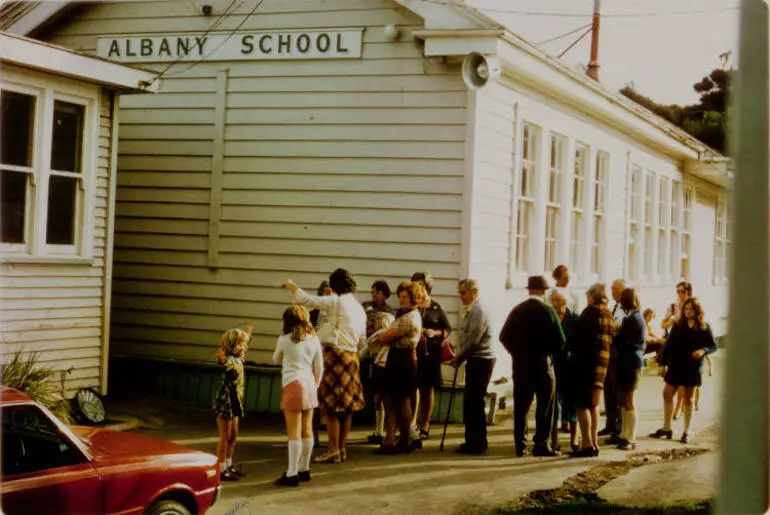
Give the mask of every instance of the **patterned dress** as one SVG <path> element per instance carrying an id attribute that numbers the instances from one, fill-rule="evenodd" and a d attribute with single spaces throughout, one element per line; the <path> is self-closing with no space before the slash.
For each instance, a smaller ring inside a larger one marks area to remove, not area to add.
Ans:
<path id="1" fill-rule="evenodd" d="M 224 369 L 222 380 L 222 384 L 215 398 L 213 406 L 213 410 L 217 417 L 227 419 L 244 416 L 244 391 L 245 387 L 243 359 L 235 356 L 227 356 L 223 365 Z"/>
<path id="2" fill-rule="evenodd" d="M 577 407 L 592 407 L 592 393 L 594 389 L 603 390 L 610 356 L 610 349 L 615 331 L 615 324 L 611 313 L 606 304 L 598 305 L 589 305 L 582 313 L 574 330 L 574 343 L 568 364 L 569 374 L 572 379 L 573 399 Z"/>

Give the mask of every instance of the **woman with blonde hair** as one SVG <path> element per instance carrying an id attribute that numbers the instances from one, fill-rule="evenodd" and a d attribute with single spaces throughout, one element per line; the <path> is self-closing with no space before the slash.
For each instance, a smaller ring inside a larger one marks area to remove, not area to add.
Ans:
<path id="1" fill-rule="evenodd" d="M 416 349 L 422 334 L 422 320 L 418 307 L 425 303 L 426 293 L 424 286 L 419 282 L 403 281 L 397 290 L 401 315 L 392 323 L 388 329 L 379 335 L 378 340 L 381 345 L 389 346 L 384 380 L 383 399 L 386 412 L 386 435 L 382 446 L 374 452 L 381 454 L 395 454 L 399 452 L 409 453 L 412 448 L 409 442 L 410 428 L 413 414 L 412 407 L 412 399 L 417 388 L 417 356 Z M 400 439 L 397 446 L 395 442 L 396 424 L 400 431 Z"/>
<path id="2" fill-rule="evenodd" d="M 690 440 L 690 433 L 693 415 L 693 400 L 695 388 L 701 384 L 703 364 L 707 355 L 716 352 L 717 346 L 710 328 L 705 321 L 705 315 L 698 299 L 691 297 L 684 301 L 682 308 L 682 315 L 672 327 L 668 339 L 661 352 L 659 362 L 664 371 L 665 386 L 663 391 L 664 405 L 664 426 L 649 436 L 656 438 L 672 438 L 673 432 L 671 426 L 674 407 L 674 395 L 678 387 L 684 387 L 684 428 L 680 441 L 687 444 Z"/>
<path id="3" fill-rule="evenodd" d="M 607 305 L 608 300 L 605 284 L 598 283 L 590 287 L 586 294 L 588 305 L 583 311 L 577 323 L 574 334 L 575 342 L 568 367 L 572 380 L 574 400 L 581 433 L 581 448 L 571 453 L 571 457 L 590 457 L 599 455 L 598 436 L 599 413 L 598 407 L 606 378 L 610 355 L 610 348 L 615 331 L 615 321 Z"/>
<path id="4" fill-rule="evenodd" d="M 272 361 L 282 366 L 282 379 L 283 391 L 281 399 L 281 408 L 284 412 L 288 441 L 288 469 L 275 483 L 280 486 L 298 486 L 300 481 L 310 481 L 309 465 L 314 442 L 312 428 L 313 409 L 318 406 L 317 392 L 323 372 L 322 349 L 309 318 L 309 312 L 303 307 L 294 305 L 286 309 L 283 314 L 283 327 L 282 334 L 278 339 Z"/>

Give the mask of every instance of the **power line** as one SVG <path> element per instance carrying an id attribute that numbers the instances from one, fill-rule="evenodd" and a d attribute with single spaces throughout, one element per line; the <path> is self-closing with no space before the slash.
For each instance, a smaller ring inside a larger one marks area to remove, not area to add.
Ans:
<path id="1" fill-rule="evenodd" d="M 587 30 L 575 41 L 568 47 L 558 55 L 558 59 L 559 58 L 563 57 L 566 53 L 579 43 L 585 36 L 592 32 L 593 28 L 594 27 L 592 27 Z"/>
<path id="2" fill-rule="evenodd" d="M 245 23 L 256 11 L 265 0 L 258 0 L 254 7 L 233 30 L 231 30 L 227 36 L 209 53 L 205 56 L 182 69 L 170 74 L 166 76 L 174 76 L 182 73 L 205 61 L 207 57 L 214 55 L 217 51 L 235 35 Z"/>
<path id="3" fill-rule="evenodd" d="M 582 30 L 592 26 L 593 25 L 589 23 L 571 31 L 543 41 L 535 43 L 537 45 L 541 45 L 555 41 L 563 38 L 578 32 Z"/>
<path id="4" fill-rule="evenodd" d="M 241 2 L 237 7 L 233 8 L 238 0 L 232 0 L 222 13 L 200 37 L 203 38 L 219 26 L 224 21 L 226 17 L 233 13 L 239 7 L 243 4 L 243 0 Z M 180 56 L 169 64 L 149 81 L 149 85 L 153 83 L 163 76 L 175 65 L 182 61 L 184 57 Z"/>
<path id="5" fill-rule="evenodd" d="M 457 2 L 445 0 L 423 0 L 428 3 L 439 5 L 468 7 L 483 12 L 529 16 L 566 17 L 574 17 L 591 18 L 594 13 L 582 13 L 562 11 L 530 11 L 473 6 L 463 2 Z M 652 17 L 661 16 L 688 15 L 698 14 L 715 13 L 741 9 L 740 6 L 705 9 L 654 12 L 602 13 L 602 19 L 607 17 L 614 18 Z"/>

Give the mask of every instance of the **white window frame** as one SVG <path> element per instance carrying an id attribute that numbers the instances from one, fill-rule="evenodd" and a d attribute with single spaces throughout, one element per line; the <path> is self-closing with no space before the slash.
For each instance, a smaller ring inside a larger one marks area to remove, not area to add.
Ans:
<path id="1" fill-rule="evenodd" d="M 533 271 L 533 255 L 532 251 L 534 234 L 533 230 L 537 195 L 536 184 L 540 150 L 539 148 L 540 128 L 532 123 L 524 122 L 522 132 L 521 158 L 517 178 L 515 205 L 516 209 L 515 266 L 518 273 L 528 273 Z M 529 191 L 523 191 L 522 185 L 526 176 L 526 184 Z M 525 221 L 522 215 L 526 210 L 528 214 Z"/>
<path id="2" fill-rule="evenodd" d="M 549 165 L 545 204 L 546 208 L 546 220 L 544 244 L 544 268 L 546 272 L 552 271 L 559 263 L 559 254 L 561 243 L 561 232 L 563 211 L 564 193 L 563 183 L 566 172 L 566 161 L 568 150 L 568 137 L 555 133 L 551 133 L 549 141 Z"/>
<path id="3" fill-rule="evenodd" d="M 573 172 L 570 178 L 572 182 L 572 198 L 570 202 L 571 213 L 570 220 L 569 269 L 579 278 L 582 267 L 582 252 L 585 239 L 583 232 L 586 210 L 586 185 L 590 162 L 590 146 L 576 141 L 573 157 L 574 161 Z M 582 150 L 582 160 L 580 157 Z"/>
<path id="4" fill-rule="evenodd" d="M 604 266 L 603 249 L 605 238 L 606 219 L 605 216 L 607 208 L 608 196 L 608 184 L 610 160 L 610 154 L 603 151 L 597 151 L 596 158 L 595 168 L 592 185 L 594 189 L 594 193 L 592 215 L 592 238 L 590 260 L 590 272 L 592 280 L 597 280 L 602 275 Z"/>
<path id="5" fill-rule="evenodd" d="M 650 170 L 645 170 L 644 177 L 644 206 L 643 227 L 644 237 L 642 267 L 642 274 L 646 282 L 651 283 L 654 279 L 655 275 L 655 260 L 654 249 L 656 236 L 655 231 L 656 207 L 655 203 L 656 187 L 656 173 Z"/>
<path id="6" fill-rule="evenodd" d="M 643 237 L 642 225 L 643 223 L 643 208 L 644 204 L 643 189 L 643 181 L 644 177 L 643 170 L 640 166 L 634 164 L 631 167 L 629 180 L 630 202 L 629 210 L 630 214 L 629 219 L 628 264 L 628 272 L 630 281 L 638 281 L 641 276 L 642 267 Z"/>
<path id="7" fill-rule="evenodd" d="M 714 261 L 714 284 L 720 284 L 727 281 L 727 263 L 728 251 L 730 242 L 729 237 L 729 214 L 726 201 L 717 198 L 715 217 L 715 245 L 714 250 L 715 254 Z"/>
<path id="8" fill-rule="evenodd" d="M 668 267 L 669 263 L 668 256 L 670 215 L 671 203 L 671 181 L 669 177 L 661 175 L 658 181 L 657 216 L 657 248 L 656 246 L 657 259 L 656 272 L 658 280 L 662 285 L 668 278 Z"/>
<path id="9" fill-rule="evenodd" d="M 25 216 L 25 244 L 0 243 L 0 250 L 5 261 L 89 260 L 93 259 L 93 216 L 96 200 L 95 190 L 98 159 L 101 92 L 100 87 L 61 77 L 54 78 L 37 72 L 22 70 L 4 69 L 0 84 L 0 89 L 36 95 L 32 170 L 28 172 L 31 176 L 27 186 L 27 200 Z M 55 100 L 84 106 L 84 112 L 81 157 L 81 173 L 75 173 L 51 170 L 51 160 Z M 47 243 L 48 188 L 50 177 L 55 175 L 74 177 L 79 180 L 76 202 L 74 241 L 72 245 L 56 245 Z M 3 169 L 12 170 L 19 167 L 0 165 Z"/>
<path id="10" fill-rule="evenodd" d="M 682 217 L 680 261 L 680 276 L 684 279 L 691 279 L 692 251 L 692 229 L 694 212 L 694 208 L 696 200 L 695 196 L 696 192 L 694 187 L 690 186 L 683 186 L 682 209 Z"/>
<path id="11" fill-rule="evenodd" d="M 681 273 L 681 237 L 682 217 L 683 195 L 683 186 L 682 181 L 674 178 L 671 182 L 671 207 L 669 217 L 669 279 L 677 279 Z"/>

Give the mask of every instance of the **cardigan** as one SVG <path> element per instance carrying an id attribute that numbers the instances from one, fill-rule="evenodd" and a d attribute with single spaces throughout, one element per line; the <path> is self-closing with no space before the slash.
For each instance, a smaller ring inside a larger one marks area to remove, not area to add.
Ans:
<path id="1" fill-rule="evenodd" d="M 634 370 L 641 369 L 644 364 L 643 355 L 646 343 L 646 325 L 642 315 L 639 309 L 627 314 L 613 340 L 613 344 L 617 350 L 618 366 L 625 370 Z"/>

